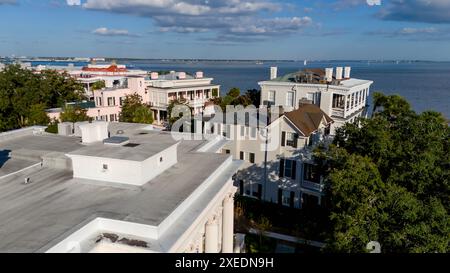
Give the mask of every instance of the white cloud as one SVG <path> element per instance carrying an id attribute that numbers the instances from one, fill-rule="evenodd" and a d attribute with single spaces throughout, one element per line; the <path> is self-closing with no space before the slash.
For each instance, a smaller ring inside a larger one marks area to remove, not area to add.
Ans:
<path id="1" fill-rule="evenodd" d="M 219 37 L 225 35 L 242 36 L 266 36 L 280 34 L 286 34 L 300 31 L 311 24 L 312 19 L 308 17 L 298 17 L 270 18 L 268 13 L 275 13 L 282 10 L 283 5 L 277 0 L 88 0 L 81 6 L 85 9 L 135 15 L 153 19 L 160 32 L 197 33 L 211 31 L 215 32 Z"/>
<path id="2" fill-rule="evenodd" d="M 81 4 L 81 0 L 67 0 L 66 3 L 67 1 L 67 5 L 72 6 L 80 6 Z"/>
<path id="3" fill-rule="evenodd" d="M 109 29 L 105 27 L 101 27 L 96 29 L 91 33 L 98 35 L 105 36 L 132 36 L 129 32 L 128 30 L 114 29 Z"/>

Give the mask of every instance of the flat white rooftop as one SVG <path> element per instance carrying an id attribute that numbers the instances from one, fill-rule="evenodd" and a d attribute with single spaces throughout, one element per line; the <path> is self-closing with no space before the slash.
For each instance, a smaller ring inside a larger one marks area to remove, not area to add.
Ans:
<path id="1" fill-rule="evenodd" d="M 28 135 L 0 142 L 0 150 L 10 151 L 21 150 L 20 159 L 10 158 L 3 153 L 0 165 L 0 252 L 45 252 L 81 227 L 98 218 L 104 218 L 157 227 L 169 218 L 194 193 L 198 195 L 188 211 L 178 216 L 176 225 L 170 225 L 160 239 L 153 242 L 149 239 L 147 249 L 154 251 L 167 251 L 172 241 L 179 236 L 207 203 L 227 182 L 212 175 L 213 172 L 219 172 L 222 178 L 231 177 L 241 164 L 231 163 L 230 156 L 218 154 L 196 152 L 207 142 L 202 140 L 192 141 L 181 141 L 178 150 L 178 163 L 147 183 L 141 186 L 118 187 L 81 179 L 73 179 L 71 171 L 40 166 L 39 161 L 34 159 L 24 160 L 27 148 L 33 155 L 35 150 L 41 153 L 69 153 L 76 150 L 88 152 L 86 147 L 81 144 L 79 138 L 48 135 Z M 171 136 L 165 133 L 141 130 L 147 125 L 110 124 L 111 133 L 120 131 L 122 135 L 129 137 L 131 142 L 140 142 L 146 148 L 151 144 L 162 147 L 173 143 Z M 212 179 L 211 184 L 207 189 L 199 191 L 199 186 Z M 25 178 L 30 178 L 30 183 L 24 184 Z M 30 166 L 35 166 L 28 169 L 22 170 Z"/>

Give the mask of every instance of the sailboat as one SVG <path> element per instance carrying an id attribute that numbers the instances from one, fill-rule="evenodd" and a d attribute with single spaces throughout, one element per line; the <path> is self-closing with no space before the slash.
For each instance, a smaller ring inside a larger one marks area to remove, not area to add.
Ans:
<path id="1" fill-rule="evenodd" d="M 304 66 L 307 66 L 308 63 L 307 60 L 304 60 Z"/>

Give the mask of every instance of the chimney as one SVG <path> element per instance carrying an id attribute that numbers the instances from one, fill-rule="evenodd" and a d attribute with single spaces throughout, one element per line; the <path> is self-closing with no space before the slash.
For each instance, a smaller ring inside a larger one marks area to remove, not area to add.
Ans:
<path id="1" fill-rule="evenodd" d="M 159 79 L 159 73 L 155 72 L 152 72 L 151 75 L 151 80 L 155 80 Z"/>
<path id="2" fill-rule="evenodd" d="M 278 68 L 276 67 L 271 67 L 270 70 L 270 80 L 276 79 L 278 77 L 277 72 L 278 72 Z"/>
<path id="3" fill-rule="evenodd" d="M 186 79 L 186 73 L 184 72 L 179 72 L 178 75 L 178 79 L 183 80 L 181 79 Z"/>
<path id="4" fill-rule="evenodd" d="M 202 71 L 198 71 L 197 73 L 196 71 L 196 78 L 199 79 L 203 78 L 204 76 L 203 72 Z"/>
<path id="5" fill-rule="evenodd" d="M 336 70 L 336 80 L 342 80 L 343 76 L 343 67 L 337 67 Z"/>
<path id="6" fill-rule="evenodd" d="M 333 78 L 333 70 L 335 69 L 331 68 L 327 68 L 325 69 L 326 73 L 326 77 L 325 75 L 326 80 L 328 83 L 332 82 Z"/>
<path id="7" fill-rule="evenodd" d="M 351 67 L 345 67 L 344 78 L 346 79 L 350 79 L 351 77 Z"/>

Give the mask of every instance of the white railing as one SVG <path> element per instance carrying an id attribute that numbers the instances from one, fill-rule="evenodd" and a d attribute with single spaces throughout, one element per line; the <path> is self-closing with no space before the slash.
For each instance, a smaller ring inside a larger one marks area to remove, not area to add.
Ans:
<path id="1" fill-rule="evenodd" d="M 306 188 L 320 192 L 322 192 L 324 188 L 324 185 L 308 181 L 303 181 L 302 183 L 302 187 Z"/>
<path id="2" fill-rule="evenodd" d="M 333 108 L 332 111 L 332 116 L 344 118 L 344 111 L 343 109 L 339 109 Z"/>

